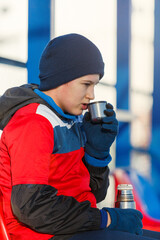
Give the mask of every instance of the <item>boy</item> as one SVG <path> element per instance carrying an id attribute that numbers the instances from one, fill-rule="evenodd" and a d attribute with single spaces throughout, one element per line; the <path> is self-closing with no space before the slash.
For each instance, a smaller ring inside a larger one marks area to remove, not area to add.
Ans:
<path id="1" fill-rule="evenodd" d="M 92 124 L 88 112 L 81 122 L 81 113 L 86 110 L 89 102 L 94 99 L 94 87 L 104 75 L 104 64 L 100 51 L 90 40 L 78 34 L 69 34 L 51 40 L 46 47 L 41 57 L 40 64 L 40 86 L 34 85 L 26 85 L 7 90 L 0 100 L 1 120 L 0 126 L 3 131 L 0 146 L 0 186 L 3 196 L 5 217 L 9 232 L 12 240 L 78 239 L 112 239 L 124 239 L 124 234 L 130 239 L 137 239 L 135 234 L 142 235 L 142 215 L 139 211 L 129 209 L 125 210 L 108 208 L 98 209 L 95 205 L 105 198 L 109 183 L 108 178 L 109 172 L 108 163 L 112 160 L 109 151 L 118 131 L 118 125 L 112 105 L 107 103 L 105 112 L 106 116 L 101 124 Z"/>

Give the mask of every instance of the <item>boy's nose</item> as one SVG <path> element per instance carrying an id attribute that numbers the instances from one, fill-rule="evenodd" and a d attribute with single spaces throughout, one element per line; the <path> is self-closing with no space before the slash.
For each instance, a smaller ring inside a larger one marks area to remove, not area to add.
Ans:
<path id="1" fill-rule="evenodd" d="M 94 87 L 93 87 L 89 89 L 88 88 L 87 97 L 88 98 L 91 100 L 93 100 L 95 97 L 94 91 Z"/>

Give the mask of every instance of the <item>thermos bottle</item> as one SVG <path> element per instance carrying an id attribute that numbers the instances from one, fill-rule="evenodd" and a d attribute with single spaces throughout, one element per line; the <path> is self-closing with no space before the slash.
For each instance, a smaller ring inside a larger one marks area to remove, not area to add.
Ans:
<path id="1" fill-rule="evenodd" d="M 118 189 L 117 196 L 117 201 L 115 202 L 115 206 L 116 208 L 120 208 L 124 209 L 129 208 L 136 209 L 136 205 L 134 200 L 133 191 L 133 186 L 130 184 L 120 184 L 119 186 L 118 184 L 117 191 Z"/>

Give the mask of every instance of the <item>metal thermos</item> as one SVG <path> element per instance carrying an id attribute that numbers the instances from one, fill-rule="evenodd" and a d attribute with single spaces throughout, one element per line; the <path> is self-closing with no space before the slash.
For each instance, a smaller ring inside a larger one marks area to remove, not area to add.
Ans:
<path id="1" fill-rule="evenodd" d="M 93 123 L 97 123 L 101 122 L 102 118 L 106 117 L 105 113 L 104 115 L 104 110 L 106 110 L 106 106 L 107 102 L 105 101 L 97 101 L 95 102 L 90 102 L 92 103 L 88 104 L 88 108 L 91 115 L 91 120 Z"/>
<path id="2" fill-rule="evenodd" d="M 129 208 L 136 209 L 136 205 L 134 200 L 133 191 L 133 186 L 130 184 L 120 184 L 119 186 L 118 184 L 117 191 L 118 189 L 117 196 L 117 201 L 115 202 L 115 206 L 116 208 L 120 208 L 124 209 Z"/>

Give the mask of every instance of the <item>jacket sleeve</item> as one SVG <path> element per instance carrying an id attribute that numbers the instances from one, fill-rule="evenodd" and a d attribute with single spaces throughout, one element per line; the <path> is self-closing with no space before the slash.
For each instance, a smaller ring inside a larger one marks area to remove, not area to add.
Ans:
<path id="1" fill-rule="evenodd" d="M 108 166 L 104 167 L 96 167 L 89 164 L 83 158 L 84 163 L 86 166 L 90 174 L 90 186 L 92 191 L 96 198 L 97 202 L 98 203 L 104 200 L 106 196 L 108 187 L 109 187 L 109 168 Z"/>
<path id="2" fill-rule="evenodd" d="M 98 203 L 104 200 L 106 196 L 108 187 L 109 187 L 109 169 L 108 165 L 111 160 L 111 158 L 110 153 L 107 158 L 102 160 L 92 157 L 85 153 L 84 158 L 83 156 L 83 161 L 88 170 L 90 174 L 90 186 L 93 194 L 95 195 L 97 202 Z M 87 139 L 86 136 L 85 131 L 84 131 L 82 122 L 79 124 L 84 141 L 85 143 Z M 83 117 L 82 118 L 83 120 Z"/>
<path id="3" fill-rule="evenodd" d="M 11 203 L 13 212 L 20 222 L 24 223 L 32 229 L 38 232 L 57 235 L 61 234 L 71 234 L 76 233 L 81 231 L 94 230 L 100 229 L 101 217 L 100 210 L 95 208 L 90 208 L 90 203 L 91 202 L 87 201 L 80 203 L 72 197 L 60 195 L 61 196 L 57 196 L 57 190 L 51 186 L 47 185 L 29 184 L 14 185 L 12 191 Z"/>

